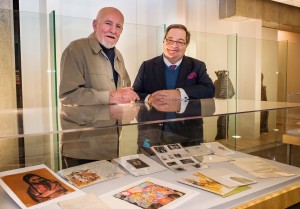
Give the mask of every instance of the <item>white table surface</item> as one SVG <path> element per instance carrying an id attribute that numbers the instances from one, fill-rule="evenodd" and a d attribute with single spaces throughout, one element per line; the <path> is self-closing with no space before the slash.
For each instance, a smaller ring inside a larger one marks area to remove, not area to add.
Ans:
<path id="1" fill-rule="evenodd" d="M 250 185 L 251 189 L 242 192 L 228 197 L 224 197 L 199 189 L 177 182 L 178 178 L 179 179 L 196 171 L 195 170 L 178 173 L 168 170 L 162 172 L 136 177 L 130 174 L 120 178 L 99 183 L 82 189 L 85 193 L 93 193 L 98 196 L 106 193 L 149 176 L 174 184 L 194 190 L 198 192 L 198 195 L 187 202 L 179 206 L 178 208 L 194 209 L 204 208 L 215 209 L 225 209 L 240 205 L 243 203 L 275 191 L 289 186 L 296 183 L 300 182 L 300 168 L 276 162 L 270 160 L 269 162 L 279 167 L 288 172 L 296 174 L 295 176 L 287 177 L 260 179 L 256 178 L 252 175 L 237 167 L 232 162 L 223 162 L 206 164 L 212 167 L 222 167 L 226 168 L 257 181 L 257 183 Z M 0 189 L 0 209 L 16 209 L 20 207 L 5 193 L 5 192 L 1 187 Z M 248 157 L 252 156 L 242 153 L 237 152 L 230 157 Z M 50 206 L 51 209 L 60 208 L 57 206 Z"/>

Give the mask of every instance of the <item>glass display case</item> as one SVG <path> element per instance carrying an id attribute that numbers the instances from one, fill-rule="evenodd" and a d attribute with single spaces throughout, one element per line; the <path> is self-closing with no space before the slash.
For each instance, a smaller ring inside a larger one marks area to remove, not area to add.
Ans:
<path id="1" fill-rule="evenodd" d="M 286 120 L 280 116 L 284 114 L 280 111 L 300 110 L 300 103 L 272 102 L 267 101 L 203 99 L 204 100 L 176 101 L 149 105 L 140 101 L 134 104 L 88 106 L 49 108 L 0 109 L 1 130 L 0 134 L 1 154 L 1 171 L 10 170 L 35 165 L 44 164 L 56 172 L 62 169 L 97 160 L 111 160 L 115 158 L 140 153 L 153 156 L 150 147 L 156 145 L 179 143 L 185 147 L 193 146 L 205 142 L 218 142 L 233 150 L 238 151 L 238 156 L 266 147 L 275 146 L 280 142 L 285 129 L 282 123 Z M 265 187 L 263 181 L 248 194 L 252 199 L 294 184 L 300 181 L 297 177 L 300 172 L 299 168 L 278 163 L 283 167 L 298 175 L 285 179 L 279 184 L 272 180 L 265 181 L 275 185 Z M 219 208 L 227 205 L 239 205 L 250 200 L 243 195 L 238 195 L 231 198 L 224 199 L 217 204 L 207 203 L 211 207 Z M 264 110 L 269 112 L 268 125 L 269 131 L 261 134 L 261 114 Z M 18 208 L 14 202 L 10 199 L 2 204 L 7 204 L 7 208 Z M 224 115 L 229 117 L 224 126 L 218 119 Z M 167 180 L 166 174 L 162 173 L 153 176 Z M 1 190 L 0 195 L 5 199 L 10 198 Z M 88 187 L 84 192 L 92 192 L 93 187 Z M 22 123 L 22 129 L 17 125 Z"/>
<path id="2" fill-rule="evenodd" d="M 1 143 L 12 143 L 18 146 L 9 146 L 11 150 L 7 150 L 8 155 L 16 155 L 5 159 L 13 161 L 0 169 L 4 170 L 43 163 L 55 170 L 61 169 L 61 145 L 66 141 L 76 141 L 80 138 L 95 138 L 94 135 L 89 136 L 89 132 L 95 132 L 95 136 L 100 135 L 104 137 L 107 133 L 108 138 L 114 138 L 107 130 L 117 134 L 114 143 L 114 157 L 127 154 L 131 154 L 137 151 L 139 145 L 143 144 L 143 140 L 148 139 L 153 144 L 166 144 L 169 140 L 181 143 L 195 139 L 195 143 L 218 141 L 235 150 L 244 151 L 259 146 L 272 144 L 281 141 L 281 136 L 285 131 L 285 118 L 280 118 L 287 110 L 296 111 L 300 103 L 269 102 L 265 101 L 204 99 L 198 100 L 172 102 L 150 107 L 142 102 L 134 104 L 87 106 L 70 107 L 64 106 L 57 108 L 42 108 L 4 109 L 0 110 L 1 118 L 1 130 L 0 135 Z M 268 131 L 262 132 L 261 127 L 262 119 L 260 114 L 264 111 L 269 111 L 268 123 Z M 220 117 L 229 115 L 228 121 L 220 122 Z M 267 133 L 264 140 L 260 140 L 262 134 Z M 187 124 L 183 127 L 176 127 L 181 124 Z M 168 133 L 164 137 L 164 131 Z M 164 129 L 169 130 L 170 134 Z M 154 131 L 156 135 L 152 136 Z M 97 146 L 90 146 L 96 148 Z"/>
<path id="3" fill-rule="evenodd" d="M 300 138 L 300 123 L 299 121 L 300 117 L 300 113 L 298 109 L 296 108 L 297 109 L 293 109 L 287 110 L 286 125 L 286 130 L 285 134 L 283 134 L 282 142 L 287 145 L 287 158 L 286 162 L 289 164 L 293 165 L 299 158 Z M 288 96 L 287 100 L 290 102 L 297 103 L 300 101 L 300 93 L 289 93 Z"/>
<path id="4" fill-rule="evenodd" d="M 14 33 L 10 33 L 2 40 L 6 48 L 1 47 L 0 52 L 6 56 L 1 71 L 5 69 L 5 79 L 0 78 L 5 94 L 1 93 L 0 114 L 0 172 L 42 164 L 57 172 L 65 168 L 97 160 L 111 160 L 115 158 L 140 153 L 152 156 L 150 146 L 174 143 L 179 143 L 186 147 L 208 142 L 218 142 L 233 150 L 238 151 L 237 156 L 255 155 L 283 163 L 287 163 L 287 159 L 282 159 L 279 153 L 269 155 L 269 150 L 282 146 L 282 136 L 291 129 L 290 122 L 297 125 L 299 119 L 291 112 L 300 111 L 300 101 L 285 102 L 286 82 L 287 43 L 246 38 L 233 35 L 214 34 L 192 31 L 192 38 L 186 54 L 204 61 L 212 80 L 216 80 L 215 71 L 227 69 L 236 93 L 232 99 L 213 99 L 170 102 L 150 105 L 139 102 L 134 104 L 73 107 L 61 107 L 57 97 L 57 89 L 59 82 L 59 61 L 63 49 L 74 39 L 88 36 L 92 29 L 92 19 L 58 16 L 53 11 L 50 15 L 25 12 L 18 12 L 7 10 L 0 10 L 11 23 L 14 13 L 20 14 L 20 34 L 22 46 L 20 52 L 21 81 L 16 75 L 14 63 L 15 57 L 12 49 Z M 133 80 L 142 61 L 161 54 L 161 50 L 165 25 L 152 26 L 125 24 L 123 34 L 118 46 L 124 55 L 131 79 Z M 258 186 L 247 193 L 220 200 L 210 193 L 201 193 L 201 201 L 209 208 L 223 208 L 232 207 L 298 183 L 300 171 L 295 166 L 277 164 L 297 174 L 296 176 L 279 180 L 261 181 Z M 101 193 L 122 185 L 126 182 L 134 181 L 134 177 L 128 175 L 123 179 L 102 183 L 97 191 L 98 187 L 88 187 L 83 191 Z M 0 189 L 0 208 L 19 208 L 4 191 Z M 23 108 L 15 108 L 15 88 L 21 86 Z M 176 182 L 175 176 L 171 171 L 153 176 L 169 181 Z M 197 208 L 198 199 L 194 199 L 184 208 Z M 12 31 L 12 24 L 7 24 L 7 31 Z M 300 193 L 299 186 L 292 191 Z M 287 205 L 296 204 L 291 199 Z M 234 169 L 234 165 L 228 167 Z"/>

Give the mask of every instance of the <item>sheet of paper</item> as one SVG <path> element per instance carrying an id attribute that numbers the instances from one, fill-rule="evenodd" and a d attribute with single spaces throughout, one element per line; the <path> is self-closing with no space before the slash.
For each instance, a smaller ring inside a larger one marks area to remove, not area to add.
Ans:
<path id="1" fill-rule="evenodd" d="M 187 188 L 176 185 L 163 181 L 153 178 L 149 177 L 132 183 L 108 193 L 100 196 L 107 205 L 112 208 L 132 209 L 151 208 L 171 209 L 176 207 L 196 196 L 198 193 L 194 191 Z"/>
<path id="2" fill-rule="evenodd" d="M 45 165 L 39 165 L 2 172 L 0 174 L 0 184 L 3 188 L 8 194 L 21 208 L 26 209 L 32 209 L 41 208 L 58 202 L 59 201 L 68 199 L 80 196 L 85 193 L 70 184 L 55 173 Z"/>
<path id="3" fill-rule="evenodd" d="M 102 198 L 98 197 L 94 194 L 88 194 L 80 197 L 75 198 L 67 200 L 61 201 L 57 204 L 63 209 L 112 209 L 106 205 L 101 199 Z"/>
<path id="4" fill-rule="evenodd" d="M 230 155 L 235 153 L 234 151 L 226 147 L 218 142 L 208 142 L 210 143 L 205 143 L 205 145 L 213 151 L 215 155 L 224 156 Z"/>
<path id="5" fill-rule="evenodd" d="M 284 170 L 272 164 L 261 158 L 257 157 L 249 157 L 245 158 L 235 158 L 234 162 L 233 160 L 232 162 L 237 166 L 247 171 L 253 175 L 258 178 L 270 178 L 277 177 L 292 176 L 296 174 L 294 174 Z"/>
<path id="6" fill-rule="evenodd" d="M 195 157 L 196 159 L 205 164 L 206 163 L 224 162 L 232 161 L 233 159 L 233 158 L 225 156 L 211 155 L 204 155 L 206 156 L 201 156 Z"/>
<path id="7" fill-rule="evenodd" d="M 151 148 L 153 151 L 165 165 L 167 167 L 173 171 L 175 172 L 179 172 L 198 169 L 199 168 L 203 168 L 207 167 L 194 158 L 178 143 L 174 144 L 172 144 L 156 146 L 152 146 Z"/>
<path id="8" fill-rule="evenodd" d="M 197 188 L 201 189 L 220 195 L 224 197 L 228 196 L 250 189 L 250 187 L 248 186 L 235 187 L 231 188 L 225 186 L 202 174 L 198 172 L 196 172 L 192 174 L 178 180 L 180 182 Z"/>
<path id="9" fill-rule="evenodd" d="M 167 170 L 167 168 L 161 165 L 150 158 L 143 154 L 139 154 L 135 155 L 125 156 L 123 157 L 114 159 L 114 161 L 121 165 L 122 166 L 132 174 L 136 176 L 144 175 L 162 171 Z"/>
<path id="10" fill-rule="evenodd" d="M 235 187 L 257 183 L 255 180 L 249 178 L 232 171 L 226 168 L 218 167 L 210 167 L 206 169 L 202 169 L 202 170 L 198 172 L 210 178 L 227 187 Z"/>
<path id="11" fill-rule="evenodd" d="M 98 183 L 111 179 L 120 177 L 126 175 L 126 173 L 115 165 L 105 160 L 101 160 L 103 161 L 97 161 L 73 167 L 59 171 L 59 173 L 62 177 L 66 179 L 71 183 L 79 188 L 80 188 Z"/>
<path id="12" fill-rule="evenodd" d="M 194 157 L 208 155 L 214 154 L 214 152 L 204 143 L 202 143 L 202 144 L 194 146 L 186 147 L 185 148 L 185 149 L 190 155 Z"/>

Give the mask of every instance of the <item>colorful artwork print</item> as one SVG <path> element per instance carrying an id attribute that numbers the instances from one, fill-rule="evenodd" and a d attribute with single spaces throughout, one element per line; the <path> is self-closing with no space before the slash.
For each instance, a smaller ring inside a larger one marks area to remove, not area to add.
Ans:
<path id="1" fill-rule="evenodd" d="M 11 189 L 26 207 L 30 207 L 40 203 L 48 201 L 59 197 L 71 192 L 76 191 L 70 187 L 66 185 L 54 176 L 47 170 L 47 169 L 43 168 L 32 171 L 10 175 L 2 177 L 2 179 L 7 186 Z"/>
<path id="2" fill-rule="evenodd" d="M 154 209 L 162 207 L 179 198 L 185 195 L 185 193 L 163 186 L 156 184 L 153 183 L 149 181 L 146 181 L 136 186 L 130 188 L 126 190 L 120 192 L 114 195 L 114 197 L 118 198 L 140 207 L 140 208 L 147 209 Z"/>
<path id="3" fill-rule="evenodd" d="M 223 190 L 224 186 L 209 178 L 197 172 L 197 173 L 192 174 L 196 177 L 198 177 L 197 179 L 187 178 L 185 178 L 186 181 L 198 187 L 200 187 L 216 193 L 222 193 L 222 188 Z"/>
<path id="4" fill-rule="evenodd" d="M 100 180 L 101 178 L 96 172 L 90 169 L 80 169 L 82 170 L 78 170 L 74 171 L 68 175 L 67 176 L 68 179 L 78 187 L 82 187 L 88 185 L 93 182 L 97 180 Z"/>

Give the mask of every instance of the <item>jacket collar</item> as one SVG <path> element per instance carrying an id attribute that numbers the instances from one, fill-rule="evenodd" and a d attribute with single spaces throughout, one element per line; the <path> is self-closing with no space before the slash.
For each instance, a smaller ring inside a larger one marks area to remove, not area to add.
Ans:
<path id="1" fill-rule="evenodd" d="M 103 50 L 98 41 L 96 38 L 94 33 L 91 33 L 88 38 L 90 46 L 94 52 L 95 54 L 99 54 L 99 52 Z M 122 57 L 120 53 L 116 48 L 115 46 L 115 55 L 117 59 L 122 60 Z"/>
<path id="2" fill-rule="evenodd" d="M 187 76 L 192 70 L 193 66 L 189 59 L 185 56 L 183 56 L 183 57 L 180 68 L 179 73 L 177 79 L 176 88 L 182 88 L 184 85 L 187 78 Z"/>

